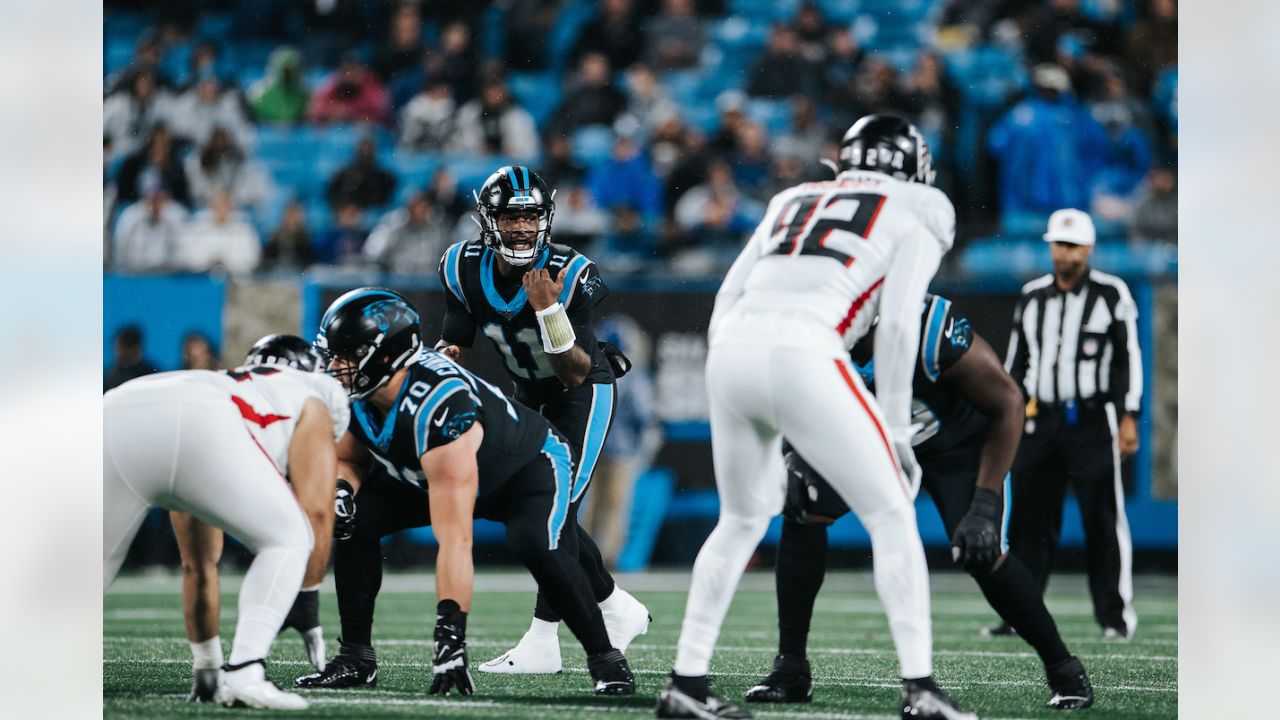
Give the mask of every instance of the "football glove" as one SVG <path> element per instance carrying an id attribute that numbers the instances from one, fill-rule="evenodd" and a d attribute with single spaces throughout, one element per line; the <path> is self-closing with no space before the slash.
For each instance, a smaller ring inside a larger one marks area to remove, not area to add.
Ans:
<path id="1" fill-rule="evenodd" d="M 809 477 L 813 470 L 805 462 L 795 451 L 789 451 L 784 454 L 784 462 L 786 467 L 787 483 L 782 515 L 786 519 L 799 524 L 805 524 L 809 518 Z"/>
<path id="2" fill-rule="evenodd" d="M 916 423 L 907 427 L 892 429 L 890 433 L 894 451 L 897 456 L 903 472 L 907 479 L 913 496 L 917 492 L 920 485 L 922 473 L 914 454 L 912 439 L 921 426 Z"/>
<path id="3" fill-rule="evenodd" d="M 1002 510 L 999 494 L 987 489 L 977 488 L 969 510 L 958 524 L 952 539 L 952 560 L 969 573 L 986 573 L 1001 555 L 997 528 Z"/>
<path id="4" fill-rule="evenodd" d="M 347 480 L 339 478 L 337 482 L 335 502 L 334 539 L 341 541 L 351 538 L 355 528 L 356 503 L 354 498 L 355 492 L 353 487 Z"/>
<path id="5" fill-rule="evenodd" d="M 433 681 L 429 691 L 431 695 L 448 695 L 451 690 L 455 690 L 462 695 L 473 695 L 475 691 L 473 679 L 469 673 L 465 639 L 466 613 L 461 610 L 457 602 L 452 600 L 443 600 L 438 603 L 436 628 L 434 633 L 435 649 L 433 660 Z"/>
<path id="6" fill-rule="evenodd" d="M 324 670 L 326 656 L 324 639 L 318 613 L 319 597 L 319 590 L 300 590 L 279 631 L 291 628 L 297 630 L 302 636 L 307 657 L 311 665 L 319 672 Z"/>

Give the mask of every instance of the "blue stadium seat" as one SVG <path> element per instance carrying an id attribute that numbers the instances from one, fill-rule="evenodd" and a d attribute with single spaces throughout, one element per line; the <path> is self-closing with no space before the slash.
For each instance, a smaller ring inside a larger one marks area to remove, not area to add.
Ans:
<path id="1" fill-rule="evenodd" d="M 800 0 L 731 0 L 728 4 L 729 15 L 735 15 L 766 22 L 790 20 L 794 17 L 801 4 Z"/>
<path id="2" fill-rule="evenodd" d="M 790 129 L 790 106 L 788 100 L 772 100 L 761 98 L 752 98 L 746 103 L 745 112 L 747 117 L 764 127 L 767 133 L 775 136 L 787 133 Z"/>
<path id="3" fill-rule="evenodd" d="M 442 155 L 435 153 L 424 153 L 396 150 L 386 157 L 387 167 L 397 176 L 397 197 L 404 193 L 410 194 L 425 187 L 431 177 L 442 163 Z"/>
<path id="4" fill-rule="evenodd" d="M 577 39 L 583 26 L 594 18 L 596 14 L 594 4 L 585 0 L 577 0 L 563 7 L 550 34 L 547 50 L 551 68 L 557 73 L 563 70 L 569 53 Z"/>
<path id="5" fill-rule="evenodd" d="M 575 130 L 571 138 L 571 149 L 573 157 L 589 168 L 608 160 L 611 154 L 614 136 L 610 128 L 600 125 L 588 125 Z"/>
<path id="6" fill-rule="evenodd" d="M 817 4 L 823 15 L 829 23 L 838 24 L 850 23 L 861 13 L 862 0 L 820 0 Z"/>
<path id="7" fill-rule="evenodd" d="M 541 126 L 548 120 L 561 101 L 561 86 L 557 75 L 553 72 L 512 72 L 507 77 L 508 87 L 520 106 L 530 113 L 536 123 Z"/>

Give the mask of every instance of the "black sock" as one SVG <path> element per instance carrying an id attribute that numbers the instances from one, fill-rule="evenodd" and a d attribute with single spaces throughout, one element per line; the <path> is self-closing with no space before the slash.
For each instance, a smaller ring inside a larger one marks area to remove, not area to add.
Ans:
<path id="1" fill-rule="evenodd" d="M 353 538 L 345 541 L 335 542 L 334 563 L 334 573 L 341 627 L 343 641 L 352 645 L 370 646 L 375 603 L 382 581 L 382 561 L 380 544 L 377 539 Z"/>
<path id="2" fill-rule="evenodd" d="M 1053 618 L 1045 606 L 1040 588 L 1025 566 L 1014 555 L 1007 555 L 999 568 L 990 574 L 975 578 L 988 602 L 1013 629 L 1030 645 L 1035 649 L 1046 667 L 1057 664 L 1069 658 L 1070 654 L 1062 640 Z"/>
<path id="3" fill-rule="evenodd" d="M 804 658 L 807 651 L 807 641 L 815 600 L 824 580 L 827 549 L 827 531 L 825 526 L 794 523 L 784 519 L 779 544 L 775 577 L 778 610 L 779 652 Z"/>
<path id="4" fill-rule="evenodd" d="M 909 690 L 927 690 L 935 692 L 941 692 L 936 684 L 932 675 L 921 678 L 911 679 L 903 678 L 904 687 Z"/>
<path id="5" fill-rule="evenodd" d="M 706 675 L 693 677 L 678 675 L 673 670 L 671 677 L 676 687 L 683 692 L 701 702 L 705 702 L 710 692 L 708 677 Z"/>
<path id="6" fill-rule="evenodd" d="M 577 524 L 578 558 L 597 604 L 608 598 L 614 591 L 616 583 L 605 566 L 602 555 L 594 541 L 581 526 Z M 534 617 L 547 622 L 559 622 L 563 619 L 554 609 L 544 593 L 539 592 L 536 599 Z"/>

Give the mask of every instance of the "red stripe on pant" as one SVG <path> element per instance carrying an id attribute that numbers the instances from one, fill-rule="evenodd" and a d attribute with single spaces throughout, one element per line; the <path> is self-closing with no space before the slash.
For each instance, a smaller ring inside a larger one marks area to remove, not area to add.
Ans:
<path id="1" fill-rule="evenodd" d="M 871 420 L 879 434 L 887 452 L 896 477 L 898 478 L 905 495 L 910 499 L 911 493 L 904 479 L 900 466 L 888 437 L 878 419 L 859 390 L 857 384 L 850 374 L 845 362 L 841 359 L 835 359 L 835 365 L 848 386 Z"/>
<path id="2" fill-rule="evenodd" d="M 844 335 L 851 326 L 855 318 L 870 297 L 883 283 L 885 278 L 882 277 L 877 280 L 864 292 L 853 301 L 845 317 L 836 327 L 836 333 L 843 338 Z"/>

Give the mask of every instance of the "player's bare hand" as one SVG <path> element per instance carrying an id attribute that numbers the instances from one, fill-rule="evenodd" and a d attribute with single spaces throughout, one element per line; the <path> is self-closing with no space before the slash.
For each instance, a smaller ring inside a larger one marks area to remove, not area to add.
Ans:
<path id="1" fill-rule="evenodd" d="M 1118 444 L 1120 453 L 1125 456 L 1135 455 L 1139 448 L 1139 443 L 1136 419 L 1131 415 L 1126 415 L 1121 418 L 1118 428 Z"/>
<path id="2" fill-rule="evenodd" d="M 556 303 L 564 286 L 563 267 L 553 280 L 548 270 L 535 268 L 525 273 L 522 280 L 530 304 L 535 311 L 541 311 Z"/>
<path id="3" fill-rule="evenodd" d="M 458 345 L 446 345 L 441 347 L 437 348 L 438 351 L 453 360 L 457 361 L 460 359 L 461 349 Z"/>

